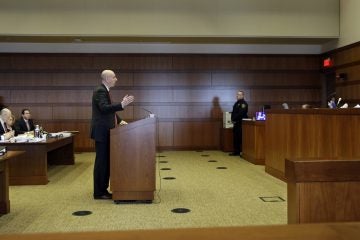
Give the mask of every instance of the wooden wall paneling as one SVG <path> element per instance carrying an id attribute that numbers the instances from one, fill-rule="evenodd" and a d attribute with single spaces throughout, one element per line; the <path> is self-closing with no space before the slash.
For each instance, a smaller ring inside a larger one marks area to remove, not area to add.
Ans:
<path id="1" fill-rule="evenodd" d="M 334 59 L 334 62 L 336 66 L 347 64 L 349 64 L 353 62 L 360 61 L 360 44 L 357 45 L 350 48 L 341 50 L 336 52 L 332 54 Z"/>
<path id="2" fill-rule="evenodd" d="M 0 70 L 4 70 L 11 69 L 11 58 L 12 54 L 6 54 L 2 53 L 1 55 L 0 53 Z"/>
<path id="3" fill-rule="evenodd" d="M 273 175 L 281 178 L 283 171 L 284 167 L 279 159 L 284 159 L 285 157 L 283 154 L 283 149 L 286 149 L 287 136 L 287 132 L 290 128 L 289 126 L 290 122 L 286 120 L 288 120 L 284 115 L 276 114 L 267 115 L 267 119 L 265 122 L 265 133 L 266 131 L 265 138 L 265 171 Z"/>
<path id="4" fill-rule="evenodd" d="M 174 147 L 180 148 L 191 149 L 202 148 L 200 147 L 206 148 L 219 149 L 220 131 L 220 122 L 206 122 L 202 121 L 198 122 L 193 122 L 183 121 L 181 122 L 174 122 Z"/>
<path id="5" fill-rule="evenodd" d="M 360 152 L 358 149 L 360 142 L 359 138 L 355 137 L 353 133 L 355 132 L 355 133 L 360 131 L 360 120 L 359 116 L 340 116 L 337 123 L 337 128 L 335 133 L 335 138 L 342 139 L 340 140 L 344 143 L 352 143 L 350 144 L 339 144 L 336 146 L 334 146 L 336 153 L 335 151 L 335 156 L 342 156 L 346 159 L 347 158 L 352 159 L 356 158 L 360 158 Z M 352 126 L 351 128 L 347 127 L 345 127 L 349 125 Z"/>
<path id="6" fill-rule="evenodd" d="M 11 103 L 11 92 L 6 90 L 0 90 L 1 101 L 3 101 L 0 103 L 6 104 L 4 105 Z"/>
<path id="7" fill-rule="evenodd" d="M 93 64 L 92 69 L 96 69 L 100 71 L 106 69 L 120 70 L 123 71 L 130 70 L 134 70 L 134 57 L 129 54 L 122 54 L 124 55 L 116 54 L 96 54 L 92 56 L 93 60 Z"/>
<path id="8" fill-rule="evenodd" d="M 212 85 L 215 86 L 225 86 L 229 87 L 248 86 L 254 84 L 254 74 L 252 73 L 247 73 L 227 72 L 222 72 L 218 73 L 214 72 L 216 73 L 212 73 Z"/>
<path id="9" fill-rule="evenodd" d="M 313 142 L 315 148 L 317 148 L 317 152 L 318 154 L 314 156 L 309 157 L 318 157 L 322 156 L 326 158 L 335 158 L 338 156 L 336 143 L 338 140 L 336 133 L 338 129 L 337 122 L 338 124 L 339 116 L 332 117 L 334 116 L 323 116 L 319 115 L 315 118 L 311 118 L 315 120 L 311 126 L 318 126 L 315 128 L 317 131 L 317 135 L 312 135 L 315 137 L 307 140 Z M 314 139 L 326 139 L 326 141 L 314 141 Z"/>
<path id="10" fill-rule="evenodd" d="M 344 67 L 343 67 L 336 70 L 337 75 L 338 74 L 345 73 L 347 74 L 347 79 L 345 80 L 337 80 L 337 83 L 344 83 L 348 84 L 352 82 L 353 81 L 359 81 L 360 79 L 360 63 L 352 66 Z"/>
<path id="11" fill-rule="evenodd" d="M 271 110 L 267 116 L 265 141 L 266 151 L 266 168 L 270 174 L 273 169 L 273 175 L 280 177 L 275 171 L 284 173 L 284 163 L 285 159 L 307 158 L 328 159 L 356 159 L 360 158 L 360 150 L 357 145 L 360 141 L 359 135 L 354 133 L 359 130 L 360 121 L 358 109 L 341 109 L 337 110 L 327 109 L 317 109 L 315 110 L 310 109 L 306 110 Z"/>
<path id="12" fill-rule="evenodd" d="M 241 73 L 232 72 L 228 73 L 212 73 L 212 86 L 236 86 L 234 87 L 242 86 L 249 86 L 259 88 L 267 88 L 271 87 L 280 86 L 292 88 L 292 87 L 309 86 L 320 87 L 321 83 L 319 80 L 320 74 L 315 72 L 306 72 L 296 73 L 292 72 L 274 73 L 273 72 L 265 73 L 260 72 L 246 73 L 247 72 Z"/>
<path id="13" fill-rule="evenodd" d="M 241 69 L 241 61 L 244 57 L 243 56 L 235 55 L 218 55 L 212 59 L 212 69 L 215 69 L 221 71 L 230 71 L 238 69 Z"/>
<path id="14" fill-rule="evenodd" d="M 164 89 L 136 90 L 118 90 L 116 87 L 115 89 L 111 91 L 112 100 L 116 102 L 121 102 L 121 101 L 125 95 L 133 95 L 135 98 L 135 103 L 144 102 L 158 102 L 162 103 L 167 102 L 172 102 L 173 100 L 173 90 L 169 89 Z"/>
<path id="15" fill-rule="evenodd" d="M 224 110 L 220 107 L 209 104 L 197 106 L 190 103 L 186 105 L 181 104 L 179 105 L 162 105 L 158 106 L 144 105 L 134 106 L 134 119 L 139 119 L 147 117 L 150 113 L 145 110 L 151 111 L 154 114 L 161 119 L 218 119 L 222 119 L 222 113 Z"/>
<path id="16" fill-rule="evenodd" d="M 286 61 L 288 65 L 287 66 L 288 69 L 309 70 L 311 71 L 314 70 L 318 71 L 320 64 L 320 59 L 318 55 L 292 55 L 287 57 Z"/>
<path id="17" fill-rule="evenodd" d="M 134 55 L 132 60 L 134 61 L 134 68 L 137 70 L 164 70 L 171 70 L 172 68 L 172 56 L 170 55 L 165 54 L 161 55 L 157 54 L 149 54 L 145 55 Z"/>
<path id="18" fill-rule="evenodd" d="M 0 84 L 1 86 L 12 87 L 32 87 L 35 89 L 40 86 L 41 87 L 48 86 L 52 85 L 52 74 L 50 73 L 42 73 L 26 72 L 28 73 L 20 72 L 8 72 L 4 73 L 0 72 Z"/>
<path id="19" fill-rule="evenodd" d="M 86 54 L 85 55 L 73 54 L 15 54 L 11 56 L 11 68 L 15 70 L 59 70 L 66 69 L 70 70 L 89 69 L 92 65 L 93 59 Z"/>
<path id="20" fill-rule="evenodd" d="M 55 69 L 54 64 L 55 64 L 54 59 L 47 55 L 26 54 L 13 54 L 15 55 L 11 55 L 10 59 L 11 63 L 11 67 L 8 69 L 17 70 L 38 70 Z"/>
<path id="21" fill-rule="evenodd" d="M 64 70 L 62 69 L 71 70 L 77 70 L 75 71 L 87 70 L 92 69 L 93 61 L 93 57 L 92 59 L 91 55 L 85 54 L 52 54 L 50 55 L 52 56 L 48 57 L 51 63 L 51 69 Z"/>
<path id="22" fill-rule="evenodd" d="M 319 89 L 269 89 L 265 90 L 261 89 L 252 89 L 250 96 L 251 96 L 250 100 L 252 101 L 267 102 L 271 103 L 272 102 L 277 102 L 280 106 L 284 102 L 297 102 L 301 103 L 316 102 L 320 102 L 321 98 L 321 93 Z"/>
<path id="23" fill-rule="evenodd" d="M 210 118 L 213 119 L 218 119 L 222 121 L 223 116 L 223 112 L 229 111 L 230 108 L 223 107 L 221 103 L 220 103 L 218 98 L 215 97 L 211 106 L 210 113 Z"/>
<path id="24" fill-rule="evenodd" d="M 49 94 L 52 103 L 91 103 L 92 95 L 92 90 L 49 90 L 47 94 Z M 44 92 L 46 93 L 46 91 L 42 91 Z"/>
<path id="25" fill-rule="evenodd" d="M 179 55 L 174 55 L 172 59 L 173 63 L 172 69 L 175 70 L 184 70 L 188 71 L 199 70 L 205 71 L 208 70 L 212 70 L 214 66 L 213 61 L 214 57 L 210 55 L 190 54 L 183 55 L 181 54 L 177 54 Z"/>
<path id="26" fill-rule="evenodd" d="M 343 135 L 342 139 L 347 140 L 349 140 L 349 142 L 353 143 L 350 148 L 347 147 L 347 143 L 341 146 L 338 147 L 345 149 L 352 149 L 349 151 L 351 151 L 350 156 L 353 158 L 360 158 L 360 152 L 358 148 L 359 145 L 360 147 L 360 139 L 355 136 L 357 135 L 351 134 L 352 137 L 350 138 L 346 137 L 346 139 Z M 358 132 L 360 132 L 360 121 L 359 117 L 353 116 L 352 115 L 350 119 L 343 119 L 343 125 L 338 126 L 343 129 L 344 126 L 350 122 L 351 126 L 354 126 L 348 130 L 347 133 L 349 133 L 349 131 Z M 344 132 L 342 131 L 340 132 L 344 134 Z"/>
<path id="27" fill-rule="evenodd" d="M 250 108 L 248 112 L 252 114 L 266 103 L 279 103 L 288 96 L 287 101 L 299 105 L 306 101 L 318 102 L 317 95 L 321 90 L 317 81 L 318 57 L 310 55 L 234 55 L 168 54 L 1 54 L 0 62 L 5 63 L 0 66 L 0 82 L 7 86 L 8 91 L 0 91 L 3 101 L 9 105 L 18 112 L 24 107 L 29 107 L 35 119 L 42 120 L 59 120 L 79 122 L 79 129 L 83 121 L 91 119 L 91 99 L 93 88 L 100 83 L 100 74 L 103 69 L 112 69 L 116 72 L 118 79 L 117 85 L 111 90 L 113 102 L 120 102 L 127 93 L 135 96 L 135 103 L 119 113 L 127 122 L 142 118 L 147 115 L 142 108 L 148 109 L 156 114 L 160 121 L 164 120 L 173 123 L 173 146 L 176 147 L 175 125 L 184 120 L 190 122 L 190 126 L 196 125 L 196 131 L 203 135 L 202 131 L 209 128 L 208 124 L 215 124 L 220 130 L 223 111 L 231 111 L 238 88 L 244 89 Z M 214 142 L 208 142 L 191 134 L 191 147 L 197 146 L 201 147 L 211 145 L 219 148 L 219 137 L 213 136 Z M 80 135 L 85 138 L 76 144 L 85 144 L 85 148 L 91 145 L 86 140 L 87 136 Z M 203 126 L 197 121 L 208 122 Z"/>
<path id="28" fill-rule="evenodd" d="M 340 97 L 344 100 L 343 103 L 348 102 L 350 107 L 354 106 L 359 102 L 360 98 L 360 76 L 359 72 L 360 66 L 360 44 L 358 43 L 345 47 L 322 55 L 327 57 L 329 56 L 333 59 L 335 67 L 330 71 L 334 71 L 337 73 L 335 74 L 346 73 L 348 79 L 344 80 L 336 79 L 336 91 L 337 97 Z"/>
<path id="29" fill-rule="evenodd" d="M 186 118 L 190 118 L 194 119 L 199 118 L 207 119 L 211 119 L 212 117 L 213 112 L 218 111 L 220 110 L 218 110 L 213 108 L 217 108 L 210 105 L 202 106 L 191 106 L 187 105 L 189 106 L 179 106 L 177 109 L 176 117 L 181 119 Z"/>
<path id="30" fill-rule="evenodd" d="M 293 114 L 289 116 L 287 127 L 288 126 L 290 127 L 286 130 L 292 133 L 286 137 L 290 140 L 286 142 L 286 146 L 287 152 L 281 157 L 286 158 L 287 156 L 302 157 L 306 158 L 309 157 L 319 156 L 317 151 L 319 148 L 318 144 L 322 143 L 310 141 L 309 139 L 314 139 L 318 134 L 317 128 L 315 124 L 309 125 L 309 122 L 313 122 L 317 121 L 315 116 L 308 116 L 307 120 L 301 114 Z M 308 149 L 305 152 L 304 149 Z"/>
<path id="31" fill-rule="evenodd" d="M 134 86 L 166 86 L 170 87 L 179 86 L 211 86 L 211 73 L 168 73 L 134 73 Z"/>
<path id="32" fill-rule="evenodd" d="M 346 67 L 344 68 L 340 68 L 336 70 L 336 74 L 343 74 L 343 73 L 347 74 L 347 76 L 346 80 L 337 79 L 336 82 L 336 90 L 337 96 L 342 98 L 343 99 L 341 105 L 347 102 L 349 105 L 349 107 L 352 107 L 359 103 L 360 99 L 360 63 L 353 66 Z"/>
<path id="33" fill-rule="evenodd" d="M 61 90 L 45 89 L 40 90 L 11 90 L 11 102 L 16 103 L 87 103 L 91 102 L 92 90 Z"/>
<path id="34" fill-rule="evenodd" d="M 355 84 L 357 85 L 351 85 L 337 86 L 336 88 L 337 90 L 336 91 L 337 97 L 341 97 L 342 99 L 342 100 L 339 105 L 341 106 L 345 103 L 348 103 L 349 107 L 353 107 L 358 104 L 360 103 L 360 84 Z"/>
<path id="35" fill-rule="evenodd" d="M 134 73 L 134 86 L 148 87 L 151 86 L 171 86 L 172 84 L 172 75 L 173 74 L 164 72 L 158 73 L 151 72 L 148 72 L 144 73 Z"/>
<path id="36" fill-rule="evenodd" d="M 246 160 L 254 164 L 264 165 L 265 157 L 265 121 L 242 121 L 242 157 Z"/>
<path id="37" fill-rule="evenodd" d="M 35 103 L 49 103 L 53 102 L 53 95 L 51 94 L 51 90 L 11 90 L 11 95 L 10 102 L 13 103 L 24 103 L 28 104 Z"/>
<path id="38" fill-rule="evenodd" d="M 301 56 L 295 55 L 290 56 L 288 55 L 241 55 L 235 60 L 236 64 L 229 65 L 236 68 L 224 68 L 227 70 L 288 70 L 315 70 L 319 69 L 319 57 L 315 55 L 299 55 Z M 225 65 L 220 65 L 223 70 Z M 221 60 L 224 62 L 227 60 Z M 215 68 L 216 70 L 216 66 L 212 66 Z"/>
<path id="39" fill-rule="evenodd" d="M 76 151 L 93 151 L 95 144 L 94 146 L 94 142 L 90 137 L 90 122 L 89 120 L 81 121 L 58 121 L 54 120 L 56 121 L 45 121 L 40 124 L 42 125 L 43 129 L 50 133 L 53 133 L 63 131 L 79 131 L 79 133 L 75 135 L 74 142 L 74 147 Z"/>
<path id="40" fill-rule="evenodd" d="M 118 111 L 117 113 L 121 118 L 122 119 L 126 121 L 131 121 L 135 119 L 134 116 L 134 109 L 135 107 L 131 105 L 126 107 L 125 108 L 123 111 Z"/>
<path id="41" fill-rule="evenodd" d="M 166 148 L 166 147 L 170 148 L 174 146 L 174 135 L 173 122 L 163 122 L 159 121 L 158 124 L 158 146 L 161 148 Z"/>
<path id="42" fill-rule="evenodd" d="M 173 117 L 175 118 L 182 119 L 191 119 L 200 118 L 209 119 L 211 116 L 211 107 L 209 106 L 194 106 L 189 105 L 185 106 L 176 106 Z"/>
<path id="43" fill-rule="evenodd" d="M 300 199 L 302 212 L 300 210 L 299 223 L 322 222 L 351 221 L 354 221 L 360 218 L 360 211 L 353 211 L 359 209 L 357 206 L 360 199 L 359 194 L 350 194 L 353 193 L 360 192 L 360 186 L 358 182 L 324 182 L 320 184 L 315 182 L 313 183 L 299 183 L 299 188 L 302 193 Z"/>
<path id="44" fill-rule="evenodd" d="M 95 143 L 90 137 L 90 121 L 88 120 L 84 121 L 77 121 L 75 126 L 72 129 L 70 125 L 68 128 L 63 128 L 63 129 L 79 131 L 79 135 L 78 133 L 75 137 L 74 147 L 76 150 L 77 151 L 93 151 L 94 147 L 95 147 Z"/>
<path id="45" fill-rule="evenodd" d="M 134 119 L 141 119 L 146 117 L 149 116 L 149 112 L 146 111 L 148 111 L 152 112 L 157 117 L 161 119 L 168 118 L 174 118 L 176 117 L 177 107 L 179 106 L 172 106 L 162 105 L 158 106 L 144 105 L 137 105 L 135 106 L 134 107 Z"/>
<path id="46" fill-rule="evenodd" d="M 116 84 L 116 86 L 120 87 L 127 86 L 127 87 L 135 85 L 134 84 L 134 75 L 133 73 L 129 73 L 115 72 L 118 80 Z M 100 83 L 100 77 L 97 78 L 99 82 L 97 83 Z"/>
<path id="47" fill-rule="evenodd" d="M 101 82 L 100 77 L 100 72 L 98 73 L 94 73 L 74 72 L 61 72 L 57 73 L 53 73 L 53 82 L 52 86 L 75 86 L 79 87 L 94 86 L 98 85 Z"/>
<path id="48" fill-rule="evenodd" d="M 230 90 L 214 89 L 184 89 L 179 90 L 174 90 L 174 102 L 213 102 L 215 98 L 221 103 L 222 102 L 235 102 L 236 90 L 228 89 Z"/>
<path id="49" fill-rule="evenodd" d="M 55 120 L 74 119 L 79 120 L 88 119 L 90 120 L 92 116 L 92 111 L 90 103 L 89 105 L 83 106 L 55 106 L 53 109 L 53 119 Z"/>

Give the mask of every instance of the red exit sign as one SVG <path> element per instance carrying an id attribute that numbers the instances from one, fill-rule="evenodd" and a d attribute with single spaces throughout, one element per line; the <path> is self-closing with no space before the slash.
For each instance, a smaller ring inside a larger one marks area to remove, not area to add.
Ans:
<path id="1" fill-rule="evenodd" d="M 329 68 L 333 66 L 333 62 L 331 58 L 330 57 L 323 60 L 323 67 L 325 68 Z"/>

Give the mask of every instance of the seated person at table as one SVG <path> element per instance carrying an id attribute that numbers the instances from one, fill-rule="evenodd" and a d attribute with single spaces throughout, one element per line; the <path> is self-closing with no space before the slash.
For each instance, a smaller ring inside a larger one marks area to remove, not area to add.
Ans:
<path id="1" fill-rule="evenodd" d="M 14 127 L 15 121 L 15 117 L 12 113 L 11 115 L 6 123 L 7 125 L 8 132 L 9 131 L 15 130 L 14 131 L 16 137 L 18 134 Z"/>
<path id="2" fill-rule="evenodd" d="M 9 130 L 7 123 L 8 123 L 10 119 L 12 114 L 10 110 L 6 108 L 5 108 L 0 111 L 0 140 L 7 140 L 13 137 L 15 133 L 15 131 L 13 130 Z"/>
<path id="3" fill-rule="evenodd" d="M 15 129 L 18 134 L 22 134 L 29 131 L 33 131 L 35 127 L 34 126 L 33 120 L 31 118 L 30 110 L 28 109 L 23 109 L 22 111 L 22 115 L 15 123 Z"/>

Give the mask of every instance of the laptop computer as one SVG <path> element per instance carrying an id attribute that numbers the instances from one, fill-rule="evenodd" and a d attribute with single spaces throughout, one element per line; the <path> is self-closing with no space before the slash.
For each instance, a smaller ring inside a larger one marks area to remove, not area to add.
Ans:
<path id="1" fill-rule="evenodd" d="M 266 116 L 265 112 L 256 112 L 255 119 L 258 121 L 262 121 L 266 120 Z"/>

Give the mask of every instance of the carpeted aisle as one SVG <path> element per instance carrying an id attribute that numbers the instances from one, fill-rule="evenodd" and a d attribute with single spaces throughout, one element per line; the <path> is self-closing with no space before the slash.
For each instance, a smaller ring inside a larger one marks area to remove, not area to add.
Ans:
<path id="1" fill-rule="evenodd" d="M 101 231 L 112 230 L 199 227 L 283 224 L 287 224 L 286 207 L 286 183 L 272 177 L 264 172 L 264 166 L 256 166 L 238 157 L 231 157 L 221 151 L 169 151 L 157 153 L 157 191 L 156 198 L 153 204 L 115 204 L 111 201 L 105 200 L 92 200 L 92 177 L 94 153 L 86 153 L 76 154 L 76 164 L 72 166 L 52 166 L 48 168 L 50 183 L 44 186 L 10 186 L 11 213 L 0 217 L 0 233 L 58 232 L 79 231 Z M 91 215 L 83 216 L 75 216 L 71 213 L 81 210 L 93 211 Z M 171 209 L 184 208 L 191 210 L 187 213 L 173 213 Z M 176 177 L 172 180 L 165 180 L 164 177 Z M 171 170 L 159 170 L 162 168 L 171 168 Z M 226 167 L 226 169 L 217 169 L 217 167 Z"/>

